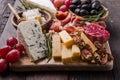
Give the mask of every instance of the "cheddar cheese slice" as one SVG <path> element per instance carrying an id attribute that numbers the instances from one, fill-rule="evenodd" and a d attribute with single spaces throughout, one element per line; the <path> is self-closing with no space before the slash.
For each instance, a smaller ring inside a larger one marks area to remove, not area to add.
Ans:
<path id="1" fill-rule="evenodd" d="M 62 41 L 66 47 L 71 47 L 74 43 L 74 41 L 72 37 L 64 30 L 59 33 L 59 34 L 62 40 Z"/>
<path id="2" fill-rule="evenodd" d="M 73 45 L 72 48 L 72 61 L 80 61 L 80 57 L 81 53 L 79 47 L 77 45 Z"/>
<path id="3" fill-rule="evenodd" d="M 62 51 L 61 47 L 62 49 L 61 41 L 60 37 L 58 33 L 56 33 L 52 35 L 52 56 L 55 61 L 60 61 L 61 59 L 61 49 Z"/>
<path id="4" fill-rule="evenodd" d="M 72 62 L 72 59 L 71 50 L 72 52 L 71 48 L 67 48 L 63 43 L 62 45 L 62 61 L 64 64 Z"/>

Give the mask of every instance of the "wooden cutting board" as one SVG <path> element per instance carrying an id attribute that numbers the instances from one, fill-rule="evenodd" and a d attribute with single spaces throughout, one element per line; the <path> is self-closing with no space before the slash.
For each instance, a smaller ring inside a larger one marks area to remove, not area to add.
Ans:
<path id="1" fill-rule="evenodd" d="M 105 71 L 112 70 L 113 68 L 113 61 L 109 62 L 105 65 L 92 64 L 82 63 L 78 63 L 64 64 L 60 62 L 55 62 L 52 58 L 47 64 L 47 60 L 42 61 L 38 63 L 35 63 L 37 64 L 31 62 L 29 57 L 26 56 L 28 55 L 25 55 L 21 57 L 19 61 L 11 65 L 10 66 L 11 70 L 16 71 L 39 71 L 43 70 L 42 71 L 46 70 L 51 71 L 57 71 L 55 70 L 60 71 L 68 70 L 66 71 L 81 70 L 88 70 L 101 71 Z M 6 39 L 10 37 L 17 37 L 16 34 L 17 36 L 16 29 L 12 26 L 11 21 L 11 16 L 8 20 L 8 21 L 2 35 L 1 34 L 0 43 L 0 47 L 4 46 L 6 43 Z M 108 52 L 111 53 L 109 45 L 109 43 L 107 43 L 105 44 Z M 16 7 L 18 4 L 18 0 L 15 5 Z M 9 15 L 12 16 L 12 15 L 13 14 Z"/>
<path id="2" fill-rule="evenodd" d="M 108 63 L 104 65 L 94 64 L 89 64 L 81 62 L 73 63 L 64 64 L 61 62 L 55 62 L 54 59 L 51 59 L 48 63 L 46 58 L 45 60 L 44 60 L 37 63 L 35 63 L 31 62 L 29 57 L 26 56 L 28 55 L 25 55 L 21 57 L 19 61 L 11 65 L 11 69 L 15 71 L 35 71 L 46 70 L 51 71 L 58 70 L 56 71 L 60 70 L 58 71 L 63 70 L 71 70 L 69 71 L 74 70 L 92 70 L 101 71 L 108 70 L 112 70 L 113 66 L 113 61 L 109 62 Z M 110 50 L 109 45 L 107 42 L 105 45 L 107 49 L 108 52 L 111 53 Z"/>

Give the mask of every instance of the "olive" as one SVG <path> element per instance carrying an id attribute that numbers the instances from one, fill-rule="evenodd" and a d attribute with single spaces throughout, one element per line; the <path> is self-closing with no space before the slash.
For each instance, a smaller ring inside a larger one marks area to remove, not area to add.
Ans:
<path id="1" fill-rule="evenodd" d="M 92 3 L 91 8 L 96 10 L 100 10 L 99 9 L 101 6 L 101 4 L 97 2 L 93 2 L 95 3 Z"/>
<path id="2" fill-rule="evenodd" d="M 80 0 L 72 0 L 72 4 L 78 5 L 82 3 L 81 2 Z"/>
<path id="3" fill-rule="evenodd" d="M 99 11 L 103 10 L 103 8 L 104 7 L 100 6 Z"/>
<path id="4" fill-rule="evenodd" d="M 92 15 L 97 15 L 99 13 L 95 10 L 91 10 L 90 13 Z"/>
<path id="5" fill-rule="evenodd" d="M 80 3 L 83 4 L 90 4 L 91 2 L 91 0 L 84 0 Z"/>
<path id="6" fill-rule="evenodd" d="M 89 10 L 90 9 L 90 5 L 88 4 L 83 4 L 82 6 L 81 4 L 81 9 Z"/>
<path id="7" fill-rule="evenodd" d="M 69 6 L 70 9 L 73 13 L 77 7 L 77 6 L 73 4 Z"/>
<path id="8" fill-rule="evenodd" d="M 101 3 L 97 0 L 92 0 L 91 4 L 92 3 L 96 2 Z"/>
<path id="9" fill-rule="evenodd" d="M 80 9 L 78 8 L 76 9 L 75 10 L 75 14 L 80 15 Z"/>
<path id="10" fill-rule="evenodd" d="M 77 8 L 81 8 L 81 5 L 78 5 Z"/>
<path id="11" fill-rule="evenodd" d="M 83 9 L 80 10 L 80 15 L 83 16 L 90 14 L 89 13 L 87 10 Z"/>

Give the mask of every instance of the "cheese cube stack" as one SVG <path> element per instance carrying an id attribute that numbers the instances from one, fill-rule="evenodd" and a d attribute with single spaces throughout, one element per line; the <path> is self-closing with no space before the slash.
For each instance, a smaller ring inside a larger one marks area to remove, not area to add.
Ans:
<path id="1" fill-rule="evenodd" d="M 18 26 L 18 30 L 17 33 L 19 42 L 23 44 L 25 48 L 26 52 L 31 59 L 33 61 L 37 61 L 38 60 L 46 57 L 45 53 L 47 49 L 45 36 L 44 35 L 42 31 L 41 27 L 38 21 L 23 21 L 25 22 L 21 22 Z"/>
<path id="2" fill-rule="evenodd" d="M 87 44 L 91 47 L 93 54 L 97 49 L 94 44 L 90 41 L 86 35 L 82 32 L 81 35 L 82 40 L 86 43 L 84 44 Z"/>
<path id="3" fill-rule="evenodd" d="M 75 61 L 79 61 L 80 60 L 80 56 L 81 54 L 80 50 L 78 46 L 74 44 L 72 47 L 72 60 Z"/>
<path id="4" fill-rule="evenodd" d="M 61 61 L 61 54 L 62 46 L 60 37 L 58 33 L 56 33 L 52 35 L 52 58 L 53 56 L 54 60 L 59 61 Z"/>
<path id="5" fill-rule="evenodd" d="M 63 43 L 62 45 L 62 61 L 64 64 L 72 62 L 72 57 L 71 50 L 72 52 L 71 48 L 67 48 Z"/>
<path id="6" fill-rule="evenodd" d="M 23 12 L 22 16 L 27 20 L 37 20 L 41 23 L 39 24 L 42 24 L 42 20 L 41 15 L 38 9 L 30 9 L 32 10 L 28 10 L 24 12 Z"/>
<path id="7" fill-rule="evenodd" d="M 72 37 L 64 30 L 59 33 L 59 34 L 62 40 L 62 41 L 66 47 L 71 47 L 74 43 L 74 41 Z"/>

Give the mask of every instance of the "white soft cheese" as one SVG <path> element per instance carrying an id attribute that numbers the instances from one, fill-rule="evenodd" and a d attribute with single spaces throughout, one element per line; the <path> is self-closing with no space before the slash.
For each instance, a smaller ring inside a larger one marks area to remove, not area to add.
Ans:
<path id="1" fill-rule="evenodd" d="M 52 15 L 54 17 L 57 11 L 53 4 L 50 0 L 27 0 L 25 1 L 31 5 L 33 5 L 39 8 L 49 11 Z"/>
<path id="2" fill-rule="evenodd" d="M 21 22 L 18 26 L 18 39 L 21 41 L 19 42 L 23 44 L 25 48 L 27 53 L 32 60 L 33 61 L 35 61 L 41 59 L 45 57 L 45 53 L 47 49 L 46 44 L 46 40 L 41 28 L 41 27 L 38 21 L 23 21 L 25 22 Z"/>

